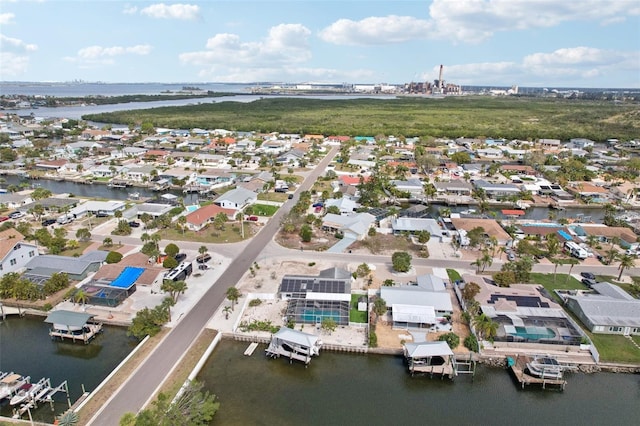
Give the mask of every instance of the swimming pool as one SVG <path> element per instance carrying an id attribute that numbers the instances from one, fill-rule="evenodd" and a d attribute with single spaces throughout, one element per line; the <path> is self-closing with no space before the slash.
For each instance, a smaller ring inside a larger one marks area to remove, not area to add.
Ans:
<path id="1" fill-rule="evenodd" d="M 197 205 L 189 205 L 184 207 L 188 213 L 191 213 L 199 209 L 200 207 Z"/>
<path id="2" fill-rule="evenodd" d="M 331 318 L 338 323 L 340 319 L 340 312 L 336 310 L 311 309 L 310 309 L 305 309 L 302 313 L 301 317 L 303 321 L 308 322 L 314 322 L 319 320 L 320 322 L 326 318 Z"/>
<path id="3" fill-rule="evenodd" d="M 556 337 L 556 334 L 554 330 L 547 327 L 529 326 L 504 326 L 506 334 L 519 337 L 528 340 L 552 339 Z"/>
<path id="4" fill-rule="evenodd" d="M 126 267 L 114 281 L 109 284 L 112 287 L 124 288 L 126 289 L 132 286 L 135 282 L 142 274 L 144 272 L 144 268 L 131 267 Z"/>

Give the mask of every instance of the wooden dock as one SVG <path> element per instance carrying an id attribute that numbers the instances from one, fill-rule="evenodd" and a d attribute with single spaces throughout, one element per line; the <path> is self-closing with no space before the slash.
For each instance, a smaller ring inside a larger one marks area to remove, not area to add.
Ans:
<path id="1" fill-rule="evenodd" d="M 531 360 L 528 356 L 520 355 L 515 355 L 513 356 L 508 356 L 515 362 L 510 367 L 511 370 L 523 389 L 524 389 L 525 385 L 530 385 L 532 384 L 541 385 L 544 390 L 549 386 L 559 387 L 563 391 L 567 382 L 563 379 L 552 379 L 535 377 L 526 372 L 526 364 Z"/>

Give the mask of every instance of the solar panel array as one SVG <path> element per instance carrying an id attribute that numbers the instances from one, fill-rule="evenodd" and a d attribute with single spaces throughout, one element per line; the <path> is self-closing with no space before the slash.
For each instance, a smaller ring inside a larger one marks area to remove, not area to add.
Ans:
<path id="1" fill-rule="evenodd" d="M 540 298 L 536 296 L 528 296 L 506 295 L 500 295 L 492 294 L 490 299 L 488 301 L 489 304 L 493 304 L 500 299 L 504 299 L 515 302 L 517 306 L 521 307 L 544 308 L 549 308 L 550 306 L 547 302 L 543 302 Z"/>
<path id="2" fill-rule="evenodd" d="M 328 279 L 309 277 L 284 276 L 280 285 L 280 293 L 303 293 L 307 292 L 324 293 L 345 293 L 350 290 L 350 286 L 346 280 Z"/>

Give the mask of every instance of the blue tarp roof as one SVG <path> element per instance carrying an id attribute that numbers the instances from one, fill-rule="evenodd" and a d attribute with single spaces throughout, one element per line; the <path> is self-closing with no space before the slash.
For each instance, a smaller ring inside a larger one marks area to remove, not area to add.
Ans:
<path id="1" fill-rule="evenodd" d="M 563 230 L 559 230 L 558 233 L 561 237 L 568 241 L 572 241 L 573 240 L 572 236 L 565 231 Z"/>

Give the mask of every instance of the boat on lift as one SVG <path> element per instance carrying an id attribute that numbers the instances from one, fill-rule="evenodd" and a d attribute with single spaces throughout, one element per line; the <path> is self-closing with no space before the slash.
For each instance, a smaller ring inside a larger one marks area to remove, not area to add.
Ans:
<path id="1" fill-rule="evenodd" d="M 38 395 L 43 388 L 48 387 L 49 379 L 43 378 L 35 384 L 27 383 L 23 384 L 11 399 L 10 401 L 10 405 L 17 405 L 30 400 L 34 399 L 35 396 Z"/>
<path id="2" fill-rule="evenodd" d="M 0 400 L 11 397 L 26 383 L 30 383 L 30 376 L 23 376 L 19 374 L 10 374 L 3 378 L 0 382 Z"/>

